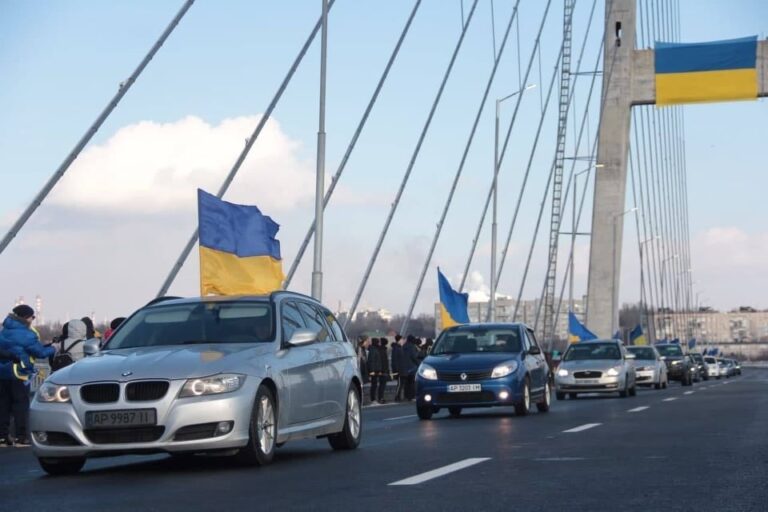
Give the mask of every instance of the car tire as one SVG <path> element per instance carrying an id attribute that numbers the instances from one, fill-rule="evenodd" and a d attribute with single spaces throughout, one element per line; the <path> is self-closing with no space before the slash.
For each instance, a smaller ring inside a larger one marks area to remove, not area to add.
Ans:
<path id="1" fill-rule="evenodd" d="M 462 408 L 460 407 L 449 407 L 448 409 L 451 417 L 456 418 L 460 417 L 462 413 Z"/>
<path id="2" fill-rule="evenodd" d="M 662 388 L 662 380 L 660 377 L 658 382 L 654 384 L 654 388 L 657 390 L 663 389 Z"/>
<path id="3" fill-rule="evenodd" d="M 433 408 L 430 406 L 417 406 L 417 414 L 420 420 L 430 420 L 434 412 Z"/>
<path id="4" fill-rule="evenodd" d="M 619 391 L 619 395 L 621 398 L 625 398 L 629 396 L 629 381 L 628 377 L 625 377 L 625 384 L 624 389 Z"/>
<path id="5" fill-rule="evenodd" d="M 538 402 L 536 405 L 538 411 L 544 413 L 548 412 L 550 410 L 551 400 L 551 392 L 549 382 L 546 382 L 545 385 L 544 395 L 541 402 Z"/>
<path id="6" fill-rule="evenodd" d="M 523 389 L 523 396 L 522 400 L 514 403 L 514 408 L 516 416 L 526 416 L 530 411 L 530 381 L 527 375 L 524 380 Z"/>
<path id="7" fill-rule="evenodd" d="M 577 399 L 578 395 L 577 393 L 569 393 L 569 399 L 573 400 Z"/>
<path id="8" fill-rule="evenodd" d="M 629 389 L 629 396 L 633 397 L 636 396 L 637 392 L 637 388 L 636 384 L 632 384 L 634 385 Z"/>
<path id="9" fill-rule="evenodd" d="M 357 448 L 360 442 L 362 433 L 362 419 L 360 395 L 356 386 L 352 384 L 349 389 L 347 395 L 347 402 L 343 429 L 338 433 L 328 436 L 328 440 L 331 447 L 335 450 L 352 450 Z"/>
<path id="10" fill-rule="evenodd" d="M 565 400 L 566 396 L 566 394 L 562 392 L 555 392 L 556 400 L 560 401 L 561 400 Z"/>
<path id="11" fill-rule="evenodd" d="M 272 392 L 268 387 L 261 385 L 258 389 L 252 411 L 249 429 L 249 436 L 248 443 L 238 451 L 237 456 L 240 461 L 246 465 L 261 466 L 268 464 L 272 461 L 276 449 L 277 419 L 277 409 L 275 405 L 275 399 Z"/>
<path id="12" fill-rule="evenodd" d="M 662 385 L 662 389 L 667 389 L 668 387 L 668 378 L 665 378 Z"/>
<path id="13" fill-rule="evenodd" d="M 85 463 L 85 458 L 76 458 L 68 457 L 66 458 L 38 458 L 39 464 L 46 473 L 52 476 L 60 476 L 76 474 L 82 469 Z"/>

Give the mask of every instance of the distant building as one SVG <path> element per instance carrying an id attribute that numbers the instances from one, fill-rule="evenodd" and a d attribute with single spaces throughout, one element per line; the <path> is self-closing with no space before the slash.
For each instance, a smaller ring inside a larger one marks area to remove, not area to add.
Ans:
<path id="1" fill-rule="evenodd" d="M 739 310 L 728 312 L 704 311 L 684 313 L 678 312 L 656 313 L 654 320 L 657 331 L 657 338 L 671 338 L 677 336 L 688 339 L 694 338 L 703 343 L 730 342 L 748 343 L 753 342 L 768 342 L 768 311 L 758 311 L 751 308 L 740 308 Z"/>

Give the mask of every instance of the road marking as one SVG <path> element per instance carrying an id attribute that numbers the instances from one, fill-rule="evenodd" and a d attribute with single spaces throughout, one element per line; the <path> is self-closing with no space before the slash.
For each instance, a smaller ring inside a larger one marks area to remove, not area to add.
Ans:
<path id="1" fill-rule="evenodd" d="M 677 398 L 677 397 L 669 397 L 671 398 L 667 398 L 662 401 L 667 402 L 673 401 L 678 399 Z"/>
<path id="2" fill-rule="evenodd" d="M 598 426 L 602 424 L 600 423 L 589 423 L 571 429 L 565 430 L 564 429 L 563 433 L 574 433 L 579 432 L 593 428 Z"/>
<path id="3" fill-rule="evenodd" d="M 548 458 L 535 458 L 534 461 L 551 462 L 557 462 L 578 461 L 588 460 L 582 457 L 550 457 Z"/>
<path id="4" fill-rule="evenodd" d="M 640 406 L 626 411 L 631 413 L 634 412 L 640 412 L 649 408 L 649 406 Z"/>
<path id="5" fill-rule="evenodd" d="M 407 416 L 403 416 L 388 418 L 387 418 L 382 421 L 394 421 L 398 420 L 414 418 L 418 416 L 415 415 L 405 415 Z"/>
<path id="6" fill-rule="evenodd" d="M 684 392 L 684 395 L 690 395 L 694 394 L 694 391 L 688 391 Z"/>
<path id="7" fill-rule="evenodd" d="M 398 481 L 388 484 L 391 486 L 416 485 L 442 476 L 473 466 L 491 459 L 486 457 L 484 458 L 470 458 L 417 475 Z"/>

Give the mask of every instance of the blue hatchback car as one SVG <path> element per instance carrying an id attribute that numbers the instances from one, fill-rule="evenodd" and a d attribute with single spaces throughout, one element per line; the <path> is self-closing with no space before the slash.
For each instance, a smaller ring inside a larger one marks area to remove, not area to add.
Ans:
<path id="1" fill-rule="evenodd" d="M 430 354 L 419 367 L 417 374 L 417 413 L 420 419 L 427 420 L 443 408 L 447 408 L 452 416 L 458 417 L 464 408 L 504 406 L 514 406 L 517 415 L 527 415 L 533 402 L 540 412 L 548 412 L 550 405 L 549 369 L 542 351 L 536 340 L 532 329 L 523 324 L 510 324 L 495 323 L 456 326 L 443 331 L 436 341 Z"/>

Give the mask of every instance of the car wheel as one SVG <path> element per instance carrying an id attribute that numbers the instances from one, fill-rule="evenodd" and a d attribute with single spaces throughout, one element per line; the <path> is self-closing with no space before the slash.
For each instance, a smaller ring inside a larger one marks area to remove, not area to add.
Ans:
<path id="1" fill-rule="evenodd" d="M 456 418 L 460 417 L 462 412 L 462 408 L 460 407 L 449 407 L 448 409 L 451 417 Z"/>
<path id="2" fill-rule="evenodd" d="M 347 404 L 345 422 L 341 432 L 329 436 L 328 440 L 332 448 L 336 450 L 349 450 L 356 449 L 360 442 L 362 430 L 362 421 L 359 392 L 354 384 L 350 386 L 347 396 Z"/>
<path id="3" fill-rule="evenodd" d="M 634 385 L 629 389 L 629 396 L 633 397 L 636 396 L 637 393 L 637 389 L 636 384 L 632 384 Z"/>
<path id="4" fill-rule="evenodd" d="M 430 420 L 434 412 L 433 407 L 426 405 L 428 406 L 417 406 L 417 414 L 420 420 Z"/>
<path id="5" fill-rule="evenodd" d="M 577 399 L 578 395 L 577 393 L 569 393 L 569 399 L 573 400 Z"/>
<path id="6" fill-rule="evenodd" d="M 562 392 L 556 392 L 555 394 L 556 398 L 558 401 L 563 400 L 566 398 L 566 394 Z"/>
<path id="7" fill-rule="evenodd" d="M 526 375 L 524 382 L 523 389 L 522 400 L 514 404 L 515 414 L 519 416 L 524 416 L 528 414 L 530 410 L 530 384 L 529 379 Z"/>
<path id="8" fill-rule="evenodd" d="M 661 378 L 662 377 L 660 377 L 658 382 L 654 384 L 654 388 L 657 390 L 662 389 L 663 382 Z"/>
<path id="9" fill-rule="evenodd" d="M 270 389 L 262 385 L 257 392 L 251 417 L 248 443 L 240 449 L 237 455 L 242 462 L 249 465 L 266 465 L 272 461 L 276 447 L 277 417 L 274 397 Z"/>
<path id="10" fill-rule="evenodd" d="M 625 385 L 623 390 L 619 391 L 619 396 L 622 398 L 626 398 L 629 394 L 629 388 L 628 377 L 625 377 Z"/>
<path id="11" fill-rule="evenodd" d="M 551 394 L 549 382 L 545 384 L 544 396 L 541 402 L 539 402 L 536 404 L 538 412 L 548 412 L 550 408 L 551 402 Z"/>
<path id="12" fill-rule="evenodd" d="M 83 467 L 85 463 L 85 458 L 69 458 L 39 458 L 38 461 L 42 469 L 48 474 L 54 476 L 71 475 L 79 472 Z"/>
<path id="13" fill-rule="evenodd" d="M 668 387 L 668 378 L 665 378 L 663 383 L 662 385 L 662 389 L 667 389 Z"/>

